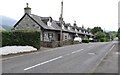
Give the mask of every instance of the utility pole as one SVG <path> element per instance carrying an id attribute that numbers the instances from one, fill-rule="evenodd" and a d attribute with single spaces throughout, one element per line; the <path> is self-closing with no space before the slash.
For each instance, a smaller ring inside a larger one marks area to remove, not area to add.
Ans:
<path id="1" fill-rule="evenodd" d="M 62 30 L 63 20 L 63 0 L 61 3 L 61 12 L 59 20 L 60 22 L 61 27 L 60 34 L 60 46 L 62 46 L 62 43 L 63 39 L 61 38 L 63 38 L 62 34 Z"/>

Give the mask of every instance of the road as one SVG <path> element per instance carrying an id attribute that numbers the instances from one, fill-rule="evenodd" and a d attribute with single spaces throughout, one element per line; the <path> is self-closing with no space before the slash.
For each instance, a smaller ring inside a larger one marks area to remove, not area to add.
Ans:
<path id="1" fill-rule="evenodd" d="M 87 43 L 73 45 L 61 47 L 48 50 L 45 50 L 30 54 L 15 57 L 9 58 L 11 59 L 2 60 L 2 72 L 5 73 L 93 73 L 97 70 L 97 72 L 99 68 L 97 68 L 101 62 L 102 62 L 105 56 L 111 51 L 116 50 L 117 47 L 114 41 L 112 42 L 106 42 L 102 43 L 102 42 L 95 43 L 91 43 L 87 44 Z M 117 72 L 116 70 L 113 72 Z"/>

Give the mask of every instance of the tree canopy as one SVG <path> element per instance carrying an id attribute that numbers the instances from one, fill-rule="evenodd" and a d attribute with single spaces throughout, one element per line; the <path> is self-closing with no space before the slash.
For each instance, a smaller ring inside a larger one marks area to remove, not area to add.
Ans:
<path id="1" fill-rule="evenodd" d="M 92 34 L 96 34 L 98 32 L 103 32 L 102 28 L 100 27 L 95 27 L 91 30 Z"/>
<path id="2" fill-rule="evenodd" d="M 120 40 L 120 27 L 118 30 L 118 35 L 117 35 Z"/>

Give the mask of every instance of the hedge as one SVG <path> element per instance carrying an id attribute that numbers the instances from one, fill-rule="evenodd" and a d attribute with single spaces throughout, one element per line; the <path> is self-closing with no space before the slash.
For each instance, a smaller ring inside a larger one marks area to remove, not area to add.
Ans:
<path id="1" fill-rule="evenodd" d="M 100 42 L 108 42 L 111 41 L 107 38 L 102 38 L 101 37 Z"/>
<path id="2" fill-rule="evenodd" d="M 82 40 L 82 43 L 89 43 L 89 40 L 85 39 L 87 40 Z"/>
<path id="3" fill-rule="evenodd" d="M 40 49 L 40 32 L 38 31 L 24 30 L 13 30 L 11 31 L 0 31 L 1 34 L 2 32 L 2 46 L 15 46 L 13 45 L 20 46 L 28 46 L 26 45 L 31 46 L 32 46 L 38 49 Z"/>

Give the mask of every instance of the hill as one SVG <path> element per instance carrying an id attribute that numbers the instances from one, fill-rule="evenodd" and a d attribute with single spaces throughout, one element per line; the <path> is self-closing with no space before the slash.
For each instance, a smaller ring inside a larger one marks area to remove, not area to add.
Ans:
<path id="1" fill-rule="evenodd" d="M 9 17 L 8 17 L 1 15 L 0 14 L 0 18 L 2 19 L 2 22 L 0 22 L 0 26 L 1 25 L 3 29 L 7 30 L 11 30 L 17 21 Z"/>

